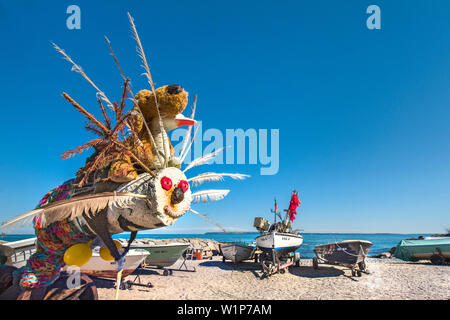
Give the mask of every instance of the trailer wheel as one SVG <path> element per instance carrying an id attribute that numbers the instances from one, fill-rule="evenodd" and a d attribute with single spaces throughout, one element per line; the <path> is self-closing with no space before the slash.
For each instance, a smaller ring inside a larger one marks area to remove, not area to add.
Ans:
<path id="1" fill-rule="evenodd" d="M 441 255 L 437 254 L 433 254 L 430 259 L 431 263 L 436 265 L 440 265 L 444 264 L 445 260 Z"/>
<path id="2" fill-rule="evenodd" d="M 122 282 L 120 286 L 120 289 L 124 290 L 128 290 L 131 289 L 132 285 L 131 281 L 124 281 L 126 282 Z"/>
<path id="3" fill-rule="evenodd" d="M 367 266 L 364 260 L 360 262 L 359 261 L 358 265 L 361 271 L 365 271 L 367 268 Z"/>
<path id="4" fill-rule="evenodd" d="M 299 252 L 295 252 L 294 256 L 295 266 L 299 267 L 300 265 L 300 254 Z"/>
<path id="5" fill-rule="evenodd" d="M 318 264 L 318 260 L 315 256 L 312 260 L 313 266 L 313 268 L 317 270 L 318 268 L 319 262 Z"/>
<path id="6" fill-rule="evenodd" d="M 362 272 L 360 270 L 356 270 L 356 274 L 359 278 L 360 277 L 362 276 Z"/>
<path id="7" fill-rule="evenodd" d="M 168 270 L 164 270 L 163 273 L 164 276 L 168 276 L 169 275 L 169 271 Z"/>
<path id="8" fill-rule="evenodd" d="M 351 271 L 353 277 L 354 275 L 355 277 L 356 273 L 355 269 L 352 268 Z"/>
<path id="9" fill-rule="evenodd" d="M 285 273 L 285 269 L 283 269 L 279 270 L 280 273 L 283 274 Z"/>

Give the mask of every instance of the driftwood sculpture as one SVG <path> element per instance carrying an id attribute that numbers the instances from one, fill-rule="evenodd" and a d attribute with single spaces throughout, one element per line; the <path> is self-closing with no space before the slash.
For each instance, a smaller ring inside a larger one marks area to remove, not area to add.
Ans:
<path id="1" fill-rule="evenodd" d="M 196 105 L 195 97 L 191 118 L 186 118 L 181 113 L 187 105 L 188 94 L 180 85 L 170 85 L 155 89 L 147 61 L 132 17 L 128 14 L 140 58 L 151 90 L 144 89 L 133 95 L 129 81 L 122 69 L 108 39 L 107 43 L 124 79 L 121 102 L 111 102 L 107 97 L 72 59 L 60 48 L 54 44 L 55 49 L 63 55 L 72 65 L 72 69 L 84 77 L 96 90 L 103 121 L 97 119 L 66 93 L 62 96 L 87 118 L 86 129 L 98 136 L 79 147 L 66 152 L 61 156 L 65 159 L 92 148 L 94 152 L 86 161 L 86 165 L 78 171 L 75 179 L 69 180 L 46 195 L 36 209 L 21 215 L 0 226 L 0 230 L 4 231 L 18 225 L 33 221 L 37 239 L 37 252 L 28 261 L 25 267 L 14 271 L 15 284 L 0 293 L 0 298 L 15 298 L 22 291 L 51 286 L 59 278 L 61 270 L 67 262 L 66 254 L 70 248 L 77 244 L 91 244 L 96 237 L 108 249 L 116 262 L 118 273 L 123 269 L 126 254 L 138 231 L 164 227 L 171 225 L 188 211 L 195 213 L 212 222 L 209 218 L 192 209 L 190 204 L 223 199 L 230 190 L 207 190 L 192 192 L 190 187 L 210 181 L 220 181 L 226 176 L 240 180 L 249 176 L 241 174 L 204 173 L 192 178 L 187 178 L 185 172 L 193 167 L 205 164 L 221 150 L 203 156 L 193 161 L 182 171 L 181 164 L 192 144 L 191 134 Z M 180 155 L 176 157 L 166 132 L 182 125 L 189 125 Z M 132 232 L 127 249 L 119 250 L 110 235 L 124 232 Z M 126 111 L 126 104 L 130 95 L 134 104 L 130 111 Z"/>

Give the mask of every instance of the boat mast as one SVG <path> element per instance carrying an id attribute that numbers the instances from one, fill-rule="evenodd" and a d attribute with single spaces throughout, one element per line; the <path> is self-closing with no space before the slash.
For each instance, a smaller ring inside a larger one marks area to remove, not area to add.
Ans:
<path id="1" fill-rule="evenodd" d="M 277 205 L 276 198 L 274 198 L 275 205 L 273 210 L 272 208 L 271 211 L 273 214 L 274 212 L 274 224 L 276 223 L 277 211 Z"/>

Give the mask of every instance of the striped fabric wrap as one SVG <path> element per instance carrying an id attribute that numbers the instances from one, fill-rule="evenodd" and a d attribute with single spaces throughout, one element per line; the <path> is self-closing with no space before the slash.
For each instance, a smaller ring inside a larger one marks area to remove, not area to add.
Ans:
<path id="1" fill-rule="evenodd" d="M 36 251 L 29 259 L 24 267 L 15 271 L 22 272 L 22 277 L 20 283 L 23 288 L 30 289 L 48 286 L 55 282 L 60 275 L 61 269 L 64 265 L 63 257 L 66 250 L 75 243 L 86 243 L 91 239 L 75 225 L 76 221 L 59 221 L 51 224 L 43 228 L 38 215 L 34 220 L 35 233 L 37 238 Z M 36 208 L 58 201 L 70 198 L 70 192 L 74 179 L 71 179 L 46 194 L 39 203 Z"/>

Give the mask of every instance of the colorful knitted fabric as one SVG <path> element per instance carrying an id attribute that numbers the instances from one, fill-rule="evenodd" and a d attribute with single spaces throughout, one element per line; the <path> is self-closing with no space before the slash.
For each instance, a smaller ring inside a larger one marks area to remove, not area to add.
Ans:
<path id="1" fill-rule="evenodd" d="M 36 251 L 29 259 L 26 265 L 21 270 L 23 273 L 20 283 L 22 287 L 29 289 L 47 286 L 51 284 L 57 280 L 60 274 L 61 269 L 64 265 L 63 257 L 66 250 L 75 243 L 87 243 L 90 239 L 75 225 L 76 221 L 59 221 L 51 224 L 43 229 L 40 220 L 37 216 L 34 221 L 37 240 Z M 70 198 L 69 191 L 73 182 L 73 178 L 60 186 L 47 193 L 36 208 L 61 200 Z"/>

